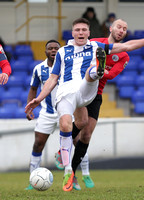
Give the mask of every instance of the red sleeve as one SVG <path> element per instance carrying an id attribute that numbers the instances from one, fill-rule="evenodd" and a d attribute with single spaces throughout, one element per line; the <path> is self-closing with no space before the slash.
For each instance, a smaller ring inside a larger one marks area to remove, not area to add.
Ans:
<path id="1" fill-rule="evenodd" d="M 123 57 L 114 65 L 113 66 L 109 72 L 108 74 L 104 74 L 103 78 L 108 79 L 110 80 L 114 78 L 122 72 L 128 63 L 129 61 L 129 57 L 126 53 L 124 57 Z"/>
<path id="2" fill-rule="evenodd" d="M 8 61 L 3 49 L 1 45 L 0 46 L 0 68 L 2 69 L 2 73 L 6 73 L 9 77 L 11 73 L 11 67 L 9 62 Z"/>
<path id="3" fill-rule="evenodd" d="M 6 73 L 9 77 L 11 73 L 11 67 L 8 61 L 9 60 L 4 60 L 0 61 L 0 66 L 2 70 L 2 73 Z"/>

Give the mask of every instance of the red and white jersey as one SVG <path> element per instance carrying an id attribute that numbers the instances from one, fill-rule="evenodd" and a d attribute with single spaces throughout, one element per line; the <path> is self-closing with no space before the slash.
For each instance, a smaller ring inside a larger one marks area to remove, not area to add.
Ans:
<path id="1" fill-rule="evenodd" d="M 104 88 L 107 81 L 108 80 L 110 80 L 114 78 L 119 74 L 121 73 L 128 63 L 129 61 L 129 57 L 127 53 L 125 52 L 120 52 L 122 53 L 117 53 L 109 55 L 107 55 L 106 60 L 106 64 L 105 69 L 110 72 L 108 74 L 104 74 L 103 78 L 99 80 L 98 94 L 102 94 Z M 104 43 L 109 44 L 108 42 L 108 38 L 94 38 L 90 40 L 92 41 L 96 41 Z"/>
<path id="2" fill-rule="evenodd" d="M 11 73 L 11 67 L 8 61 L 3 49 L 1 45 L 0 46 L 0 68 L 2 69 L 2 73 L 6 73 L 9 77 Z"/>

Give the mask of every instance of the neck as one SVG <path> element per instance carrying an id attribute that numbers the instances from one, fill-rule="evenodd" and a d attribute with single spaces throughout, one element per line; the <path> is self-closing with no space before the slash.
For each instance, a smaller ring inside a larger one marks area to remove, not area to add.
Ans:
<path id="1" fill-rule="evenodd" d="M 111 33 L 108 38 L 108 42 L 111 43 L 115 43 L 116 42 L 112 36 L 111 37 Z"/>
<path id="2" fill-rule="evenodd" d="M 48 59 L 47 63 L 49 67 L 52 67 L 53 63 L 52 61 Z"/>

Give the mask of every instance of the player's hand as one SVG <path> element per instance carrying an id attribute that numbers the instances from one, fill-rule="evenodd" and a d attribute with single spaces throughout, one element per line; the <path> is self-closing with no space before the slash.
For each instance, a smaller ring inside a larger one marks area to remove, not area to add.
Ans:
<path id="1" fill-rule="evenodd" d="M 3 85 L 7 83 L 8 82 L 8 78 L 9 78 L 7 74 L 6 73 L 2 73 L 1 75 L 0 73 L 0 85 Z"/>
<path id="2" fill-rule="evenodd" d="M 29 120 L 33 120 L 34 118 L 34 113 L 33 112 L 29 113 L 29 111 L 26 115 L 27 119 Z"/>
<path id="3" fill-rule="evenodd" d="M 105 73 L 104 71 L 105 74 L 109 74 L 109 71 L 105 69 Z"/>
<path id="4" fill-rule="evenodd" d="M 27 104 L 25 108 L 25 113 L 31 115 L 32 115 L 32 113 L 33 109 L 37 107 L 40 103 L 37 99 L 38 98 L 35 98 Z"/>

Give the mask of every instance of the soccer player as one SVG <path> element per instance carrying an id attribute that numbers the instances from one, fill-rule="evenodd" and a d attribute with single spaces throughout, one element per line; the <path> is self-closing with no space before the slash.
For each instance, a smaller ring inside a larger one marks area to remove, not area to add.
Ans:
<path id="1" fill-rule="evenodd" d="M 42 106 L 35 128 L 35 139 L 31 156 L 30 161 L 30 173 L 35 169 L 39 167 L 41 162 L 42 152 L 46 143 L 46 142 L 49 137 L 49 135 L 53 133 L 58 125 L 58 117 L 57 113 L 55 109 L 55 105 L 54 100 L 55 102 L 55 95 L 57 87 L 55 87 L 51 93 L 41 102 L 41 106 Z M 40 64 L 36 65 L 33 71 L 33 73 L 30 86 L 31 85 L 28 96 L 27 102 L 29 102 L 34 98 L 36 97 L 38 87 L 40 86 L 42 90 L 44 84 L 49 77 L 51 73 L 52 69 L 52 66 L 57 52 L 60 47 L 60 45 L 58 41 L 54 40 L 51 40 L 46 43 L 45 48 L 45 53 L 47 58 L 42 62 Z M 34 119 L 34 114 L 32 113 L 27 113 L 27 119 L 30 120 Z M 26 189 L 26 190 L 30 190 L 34 188 L 30 184 Z"/>
<path id="2" fill-rule="evenodd" d="M 129 57 L 127 53 L 125 52 L 120 52 L 122 53 L 117 53 L 109 55 L 107 55 L 106 62 L 105 72 L 103 77 L 99 82 L 98 92 L 97 95 L 93 101 L 87 106 L 88 114 L 88 122 L 86 126 L 81 130 L 81 136 L 83 137 L 80 137 L 76 147 L 74 156 L 72 162 L 73 171 L 75 171 L 82 156 L 79 151 L 79 143 L 82 142 L 87 145 L 85 145 L 86 149 L 84 151 L 88 148 L 88 144 L 89 144 L 92 133 L 96 126 L 99 114 L 101 103 L 102 105 L 102 96 L 103 90 L 108 79 L 109 80 L 115 78 L 117 75 L 121 73 L 128 63 L 129 61 Z M 119 19 L 115 21 L 114 22 L 110 28 L 110 34 L 108 38 L 97 38 L 91 39 L 91 41 L 95 41 L 102 42 L 107 44 L 114 43 L 118 43 L 122 41 L 125 37 L 127 32 L 127 23 L 123 20 Z M 89 164 L 87 152 L 86 155 L 81 163 L 86 173 L 82 178 L 82 179 L 85 183 L 86 187 L 93 186 L 93 182 L 90 176 L 89 175 L 89 167 L 88 162 Z M 75 121 L 73 126 L 74 126 L 72 134 L 74 139 L 80 131 L 81 127 L 80 126 L 78 117 L 75 117 L 76 121 Z"/>
<path id="3" fill-rule="evenodd" d="M 84 136 L 87 143 L 88 145 L 90 140 L 92 133 L 96 126 L 99 114 L 100 107 L 102 103 L 102 93 L 104 88 L 107 81 L 108 80 L 115 78 L 119 73 L 121 73 L 128 63 L 129 61 L 129 57 L 127 53 L 126 52 L 122 52 L 122 53 L 107 55 L 106 62 L 105 72 L 103 77 L 99 82 L 98 91 L 97 95 L 93 101 L 87 106 L 88 114 L 88 123 L 81 131 Z M 110 28 L 110 34 L 108 38 L 97 38 L 91 39 L 91 41 L 95 41 L 102 42 L 107 44 L 112 43 L 118 43 L 122 41 L 125 37 L 127 32 L 127 24 L 124 20 L 119 19 L 114 22 Z M 87 188 L 91 188 L 94 187 L 94 183 L 90 177 L 89 166 L 88 154 L 86 153 L 80 164 L 82 169 L 82 179 L 84 182 Z M 80 128 L 79 119 L 76 111 L 75 114 L 75 122 L 73 123 L 73 127 L 72 136 L 75 141 L 74 143 L 76 143 L 78 139 L 78 137 L 76 137 L 80 131 L 81 126 Z M 75 164 L 79 159 L 80 161 L 81 156 L 78 152 L 76 157 L 76 155 L 75 154 L 72 161 L 73 165 L 74 170 L 75 168 Z M 59 151 L 56 158 L 57 166 L 58 164 L 62 167 L 61 158 L 60 152 Z M 85 140 L 83 138 L 79 138 L 80 142 L 81 141 Z"/>
<path id="4" fill-rule="evenodd" d="M 38 97 L 29 102 L 25 108 L 25 113 L 31 113 L 35 107 L 37 107 L 40 103 L 52 90 L 56 85 L 60 76 L 59 86 L 57 90 L 56 97 L 56 103 L 57 111 L 59 116 L 60 128 L 60 148 L 63 164 L 65 167 L 65 175 L 63 183 L 63 191 L 71 191 L 73 187 L 73 178 L 75 173 L 72 169 L 71 164 L 72 132 L 72 116 L 76 108 L 80 109 L 79 110 L 80 122 L 85 126 L 88 120 L 87 109 L 83 106 L 90 104 L 95 97 L 97 93 L 97 89 L 99 81 L 102 77 L 104 73 L 105 63 L 105 50 L 107 54 L 114 53 L 118 53 L 124 51 L 130 51 L 140 47 L 144 46 L 144 39 L 138 40 L 134 40 L 121 44 L 106 44 L 87 40 L 90 34 L 89 27 L 89 22 L 85 19 L 81 18 L 74 21 L 72 29 L 73 40 L 69 40 L 68 45 L 62 47 L 58 50 L 51 75 L 44 85 L 43 89 Z M 85 150 L 88 145 L 82 142 L 81 141 L 80 147 L 82 150 L 83 157 L 86 153 Z"/>
<path id="5" fill-rule="evenodd" d="M 0 85 L 2 85 L 6 84 L 8 80 L 11 73 L 11 67 L 9 62 L 8 61 L 4 51 L 1 45 L 0 46 L 0 68 L 2 69 L 2 73 L 0 75 Z"/>

